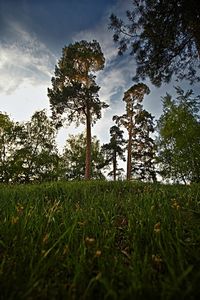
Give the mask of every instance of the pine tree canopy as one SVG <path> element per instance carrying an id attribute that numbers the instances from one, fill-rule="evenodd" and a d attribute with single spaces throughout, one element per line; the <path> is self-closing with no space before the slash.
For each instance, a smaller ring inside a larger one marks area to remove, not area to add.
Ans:
<path id="1" fill-rule="evenodd" d="M 137 81 L 149 78 L 154 85 L 159 86 L 164 82 L 169 82 L 174 74 L 179 80 L 186 79 L 191 83 L 196 81 L 200 81 L 200 75 L 198 71 L 200 64 L 199 58 L 200 56 L 200 0 L 133 0 L 133 9 L 126 12 L 127 14 L 127 22 L 119 18 L 113 14 L 110 17 L 110 29 L 114 31 L 113 39 L 119 45 L 119 54 L 123 54 L 128 49 L 130 49 L 130 54 L 133 55 L 137 63 L 136 74 L 133 79 Z"/>

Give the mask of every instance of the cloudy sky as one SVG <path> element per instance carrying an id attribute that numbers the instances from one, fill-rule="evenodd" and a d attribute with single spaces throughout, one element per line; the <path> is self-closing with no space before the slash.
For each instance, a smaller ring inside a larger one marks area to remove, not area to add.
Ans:
<path id="1" fill-rule="evenodd" d="M 112 116 L 116 114 L 122 114 L 124 111 L 124 105 L 122 101 L 123 94 L 133 83 L 131 79 L 135 71 L 135 62 L 128 54 L 123 57 L 117 57 L 117 49 L 112 40 L 112 32 L 108 31 L 109 16 L 112 11 L 119 16 L 123 16 L 131 4 L 131 0 L 28 0 L 0 0 L 0 111 L 8 113 L 10 117 L 16 121 L 24 121 L 29 120 L 31 116 L 36 110 L 40 110 L 46 108 L 50 115 L 49 103 L 47 95 L 47 88 L 51 86 L 51 77 L 53 76 L 55 65 L 60 57 L 62 49 L 64 46 L 79 40 L 91 40 L 95 39 L 99 41 L 106 59 L 106 64 L 104 70 L 97 74 L 97 82 L 101 86 L 100 95 L 101 100 L 106 102 L 111 106 L 103 113 L 103 118 L 96 123 L 91 132 L 97 135 L 102 142 L 107 142 L 109 139 L 109 128 L 113 125 Z M 150 111 L 157 119 L 162 111 L 161 95 L 164 96 L 166 92 L 172 92 L 174 83 L 167 86 L 163 85 L 162 88 L 158 89 L 150 85 L 151 94 L 145 98 L 144 104 L 146 109 Z M 61 130 L 58 137 L 58 142 L 61 148 L 66 138 L 68 133 L 81 132 L 83 128 L 74 129 L 74 124 L 66 130 Z"/>

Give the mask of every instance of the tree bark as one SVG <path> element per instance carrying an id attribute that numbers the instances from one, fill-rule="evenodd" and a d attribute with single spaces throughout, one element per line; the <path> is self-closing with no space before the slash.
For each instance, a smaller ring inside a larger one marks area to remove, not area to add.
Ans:
<path id="1" fill-rule="evenodd" d="M 113 165 L 113 180 L 116 181 L 116 164 L 117 166 L 116 159 L 116 151 L 114 152 Z"/>
<path id="2" fill-rule="evenodd" d="M 86 180 L 90 180 L 91 176 L 91 116 L 89 106 L 87 106 L 86 111 L 86 153 L 85 170 L 85 178 Z"/>
<path id="3" fill-rule="evenodd" d="M 200 32 L 200 28 L 198 28 L 199 30 L 194 30 L 194 32 L 193 32 L 195 40 L 196 46 L 198 52 L 199 60 L 200 58 L 200 33 L 198 32 Z"/>
<path id="4" fill-rule="evenodd" d="M 131 123 L 130 126 L 128 134 L 129 136 L 128 143 L 128 148 L 127 152 L 128 150 L 127 157 L 127 180 L 130 180 L 131 178 L 131 172 L 132 164 L 131 166 L 132 147 L 132 131 L 133 127 Z"/>

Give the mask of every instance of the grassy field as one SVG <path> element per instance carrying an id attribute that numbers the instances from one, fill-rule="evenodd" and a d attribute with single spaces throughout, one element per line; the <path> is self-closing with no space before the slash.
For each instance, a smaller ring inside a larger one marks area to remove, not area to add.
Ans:
<path id="1" fill-rule="evenodd" d="M 151 299 L 197 299 L 200 289 L 200 185 L 182 186 L 168 186 L 157 184 L 146 184 L 138 183 L 93 181 L 87 182 L 52 183 L 39 185 L 9 186 L 0 185 L 0 299 L 30 299 Z"/>

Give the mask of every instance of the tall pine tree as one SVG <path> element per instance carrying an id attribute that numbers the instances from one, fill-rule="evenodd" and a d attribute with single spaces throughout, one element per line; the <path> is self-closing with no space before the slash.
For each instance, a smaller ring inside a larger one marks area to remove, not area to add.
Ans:
<path id="1" fill-rule="evenodd" d="M 88 42 L 83 40 L 75 43 L 63 48 L 62 56 L 55 69 L 55 77 L 52 78 L 52 89 L 48 89 L 48 94 L 54 118 L 57 118 L 64 113 L 66 113 L 69 123 L 74 122 L 78 125 L 81 123 L 86 125 L 86 150 L 85 173 L 85 179 L 90 179 L 91 173 L 91 127 L 97 120 L 101 118 L 101 109 L 109 106 L 100 101 L 98 93 L 100 87 L 96 84 L 95 79 L 94 72 L 103 69 L 105 60 L 99 44 L 97 41 Z"/>
<path id="2" fill-rule="evenodd" d="M 121 125 L 125 127 L 128 133 L 127 158 L 127 180 L 131 180 L 132 166 L 132 141 L 134 133 L 135 121 L 135 119 L 137 115 L 141 110 L 142 106 L 142 102 L 145 94 L 149 94 L 150 92 L 148 86 L 142 83 L 139 83 L 134 85 L 130 88 L 124 93 L 123 101 L 125 101 L 126 105 L 126 111 L 124 115 L 120 116 L 114 116 L 113 118 L 119 126 Z"/>

